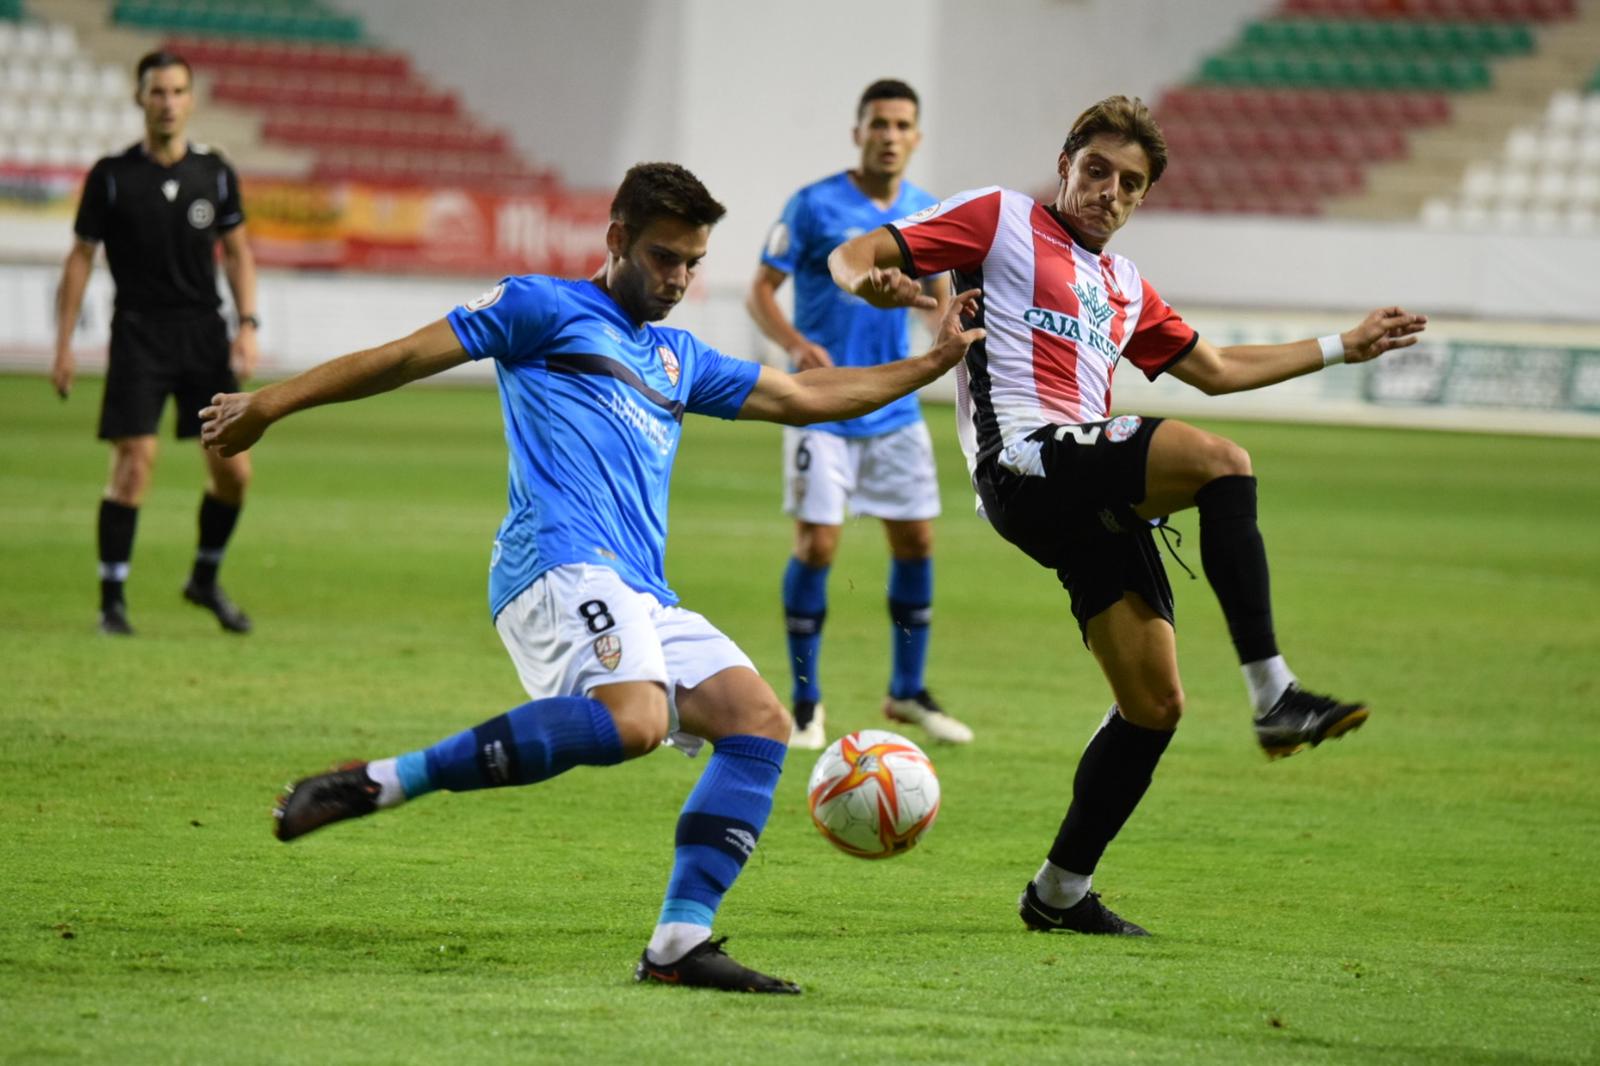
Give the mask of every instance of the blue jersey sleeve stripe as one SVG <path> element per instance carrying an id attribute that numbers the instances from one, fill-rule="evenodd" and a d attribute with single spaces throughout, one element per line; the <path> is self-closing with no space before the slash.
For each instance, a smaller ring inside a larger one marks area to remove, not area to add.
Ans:
<path id="1" fill-rule="evenodd" d="M 650 402 L 669 413 L 675 421 L 682 422 L 685 405 L 651 388 L 630 368 L 615 360 L 595 354 L 574 354 L 564 353 L 556 357 L 547 359 L 546 366 L 550 371 L 580 375 L 595 375 L 609 377 L 629 386 Z"/>

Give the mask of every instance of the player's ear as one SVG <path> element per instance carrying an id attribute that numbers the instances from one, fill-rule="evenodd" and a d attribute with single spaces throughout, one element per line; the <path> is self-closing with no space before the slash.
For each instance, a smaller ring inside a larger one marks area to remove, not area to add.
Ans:
<path id="1" fill-rule="evenodd" d="M 609 252 L 615 257 L 619 259 L 625 258 L 630 241 L 629 234 L 626 226 L 622 221 L 613 219 L 609 222 L 606 234 L 606 244 Z"/>
<path id="2" fill-rule="evenodd" d="M 1071 158 L 1067 152 L 1063 149 L 1058 158 L 1058 176 L 1064 180 L 1068 178 L 1071 164 Z"/>

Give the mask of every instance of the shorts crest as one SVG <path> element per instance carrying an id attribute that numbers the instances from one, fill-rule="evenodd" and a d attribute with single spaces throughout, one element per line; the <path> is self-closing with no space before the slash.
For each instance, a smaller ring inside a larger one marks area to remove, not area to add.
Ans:
<path id="1" fill-rule="evenodd" d="M 1106 439 L 1112 443 L 1119 443 L 1132 437 L 1138 430 L 1142 424 L 1142 418 L 1137 415 L 1122 415 L 1111 419 L 1106 425 Z"/>
<path id="2" fill-rule="evenodd" d="M 614 634 L 605 634 L 595 639 L 593 645 L 595 653 L 601 664 L 609 671 L 614 671 L 619 664 L 622 656 L 622 644 L 620 638 Z"/>

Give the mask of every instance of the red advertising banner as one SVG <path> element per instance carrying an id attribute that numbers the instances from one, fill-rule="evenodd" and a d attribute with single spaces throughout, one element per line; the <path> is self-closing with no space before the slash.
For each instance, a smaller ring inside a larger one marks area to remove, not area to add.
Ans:
<path id="1" fill-rule="evenodd" d="M 558 190 L 511 194 L 461 188 L 246 180 L 245 206 L 253 247 L 262 266 L 344 268 L 390 272 L 494 274 L 541 273 L 562 276 L 586 276 L 599 267 L 611 195 Z"/>
<path id="2" fill-rule="evenodd" d="M 248 230 L 259 264 L 268 267 L 481 275 L 536 273 L 573 277 L 590 275 L 602 262 L 611 193 L 575 192 L 545 185 L 521 194 L 456 187 L 252 178 L 247 174 L 242 179 Z M 16 237 L 20 245 L 12 252 L 58 251 L 69 246 L 71 220 L 83 179 L 81 171 L 70 168 L 0 166 L 0 219 L 8 220 L 0 252 Z M 20 247 L 23 221 L 45 238 L 40 249 Z"/>

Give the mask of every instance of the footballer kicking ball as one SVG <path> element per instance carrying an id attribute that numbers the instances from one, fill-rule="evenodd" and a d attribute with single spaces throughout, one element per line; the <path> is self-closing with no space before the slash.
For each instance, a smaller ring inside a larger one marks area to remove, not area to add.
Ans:
<path id="1" fill-rule="evenodd" d="M 940 784 L 931 761 L 915 743 L 891 731 L 870 729 L 843 735 L 823 752 L 812 771 L 808 787 L 808 804 L 813 822 L 827 840 L 846 854 L 867 859 L 889 858 L 911 849 L 936 819 L 940 806 Z"/>

